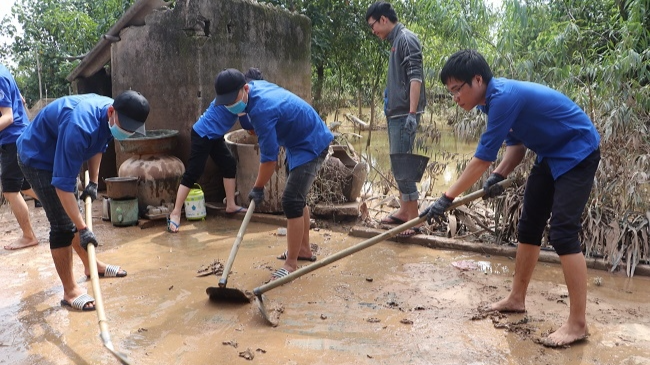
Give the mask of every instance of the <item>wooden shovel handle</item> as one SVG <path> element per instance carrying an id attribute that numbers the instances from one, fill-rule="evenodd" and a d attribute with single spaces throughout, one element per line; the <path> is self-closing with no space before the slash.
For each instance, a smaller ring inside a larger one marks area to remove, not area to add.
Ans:
<path id="1" fill-rule="evenodd" d="M 340 251 L 323 259 L 301 268 L 284 277 L 275 280 L 254 289 L 253 291 L 256 296 L 260 296 L 264 293 L 270 290 L 296 279 L 301 276 L 346 257 L 380 242 L 390 238 L 403 231 L 413 227 L 427 220 L 426 216 L 415 218 L 381 234 L 359 243 L 346 249 Z M 463 197 L 455 199 L 452 204 L 447 210 L 453 209 L 482 197 L 485 191 L 481 189 Z M 507 179 L 497 183 L 505 188 L 512 184 L 512 180 Z"/>

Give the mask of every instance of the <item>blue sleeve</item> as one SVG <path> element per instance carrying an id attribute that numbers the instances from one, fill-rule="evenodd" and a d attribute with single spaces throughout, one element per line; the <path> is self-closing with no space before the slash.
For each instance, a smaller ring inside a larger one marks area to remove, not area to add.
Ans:
<path id="1" fill-rule="evenodd" d="M 206 137 L 210 139 L 218 139 L 224 136 L 234 125 L 237 120 L 237 116 L 231 113 L 223 106 L 216 106 L 213 101 L 208 108 L 194 125 L 193 128 L 200 137 Z"/>
<path id="2" fill-rule="evenodd" d="M 13 104 L 11 98 L 11 89 L 10 85 L 8 81 L 5 77 L 0 77 L 0 107 L 8 107 L 12 108 Z"/>
<path id="3" fill-rule="evenodd" d="M 265 120 L 264 123 L 257 123 L 255 131 L 258 137 L 258 142 L 260 149 L 260 161 L 261 163 L 273 161 L 277 161 L 279 151 L 279 147 L 276 130 L 276 125 L 278 121 L 277 116 L 272 116 L 274 117 Z"/>
<path id="4" fill-rule="evenodd" d="M 520 143 L 509 133 L 523 106 L 523 101 L 518 97 L 510 93 L 507 98 L 500 95 L 495 95 L 488 102 L 490 108 L 482 108 L 483 111 L 487 110 L 488 119 L 486 131 L 481 135 L 479 143 L 476 150 L 475 157 L 485 161 L 495 161 L 499 151 L 505 140 L 509 146 Z"/>
<path id="5" fill-rule="evenodd" d="M 90 134 L 81 125 L 89 125 L 98 122 L 88 121 L 82 121 L 80 126 L 77 121 L 94 118 L 94 116 L 88 113 L 80 113 L 76 108 L 67 122 L 60 123 L 54 159 L 52 185 L 61 190 L 68 192 L 73 192 L 77 183 L 77 177 L 84 161 L 84 157 L 92 142 Z"/>

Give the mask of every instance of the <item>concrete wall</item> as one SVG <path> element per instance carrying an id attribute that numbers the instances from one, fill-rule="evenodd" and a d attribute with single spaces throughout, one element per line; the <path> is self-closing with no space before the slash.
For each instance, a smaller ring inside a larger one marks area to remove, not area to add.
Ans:
<path id="1" fill-rule="evenodd" d="M 219 71 L 227 67 L 237 68 L 244 72 L 250 67 L 259 67 L 266 79 L 286 88 L 311 103 L 310 20 L 306 17 L 271 6 L 243 0 L 177 0 L 175 9 L 156 11 L 147 17 L 145 26 L 125 28 L 120 34 L 121 41 L 113 44 L 111 52 L 111 71 L 113 96 L 131 88 L 140 92 L 150 101 L 151 110 L 147 123 L 147 129 L 179 129 L 178 147 L 175 155 L 187 164 L 190 150 L 190 133 L 192 126 L 215 97 L 214 78 Z M 221 179 L 210 159 L 201 182 L 209 202 L 223 198 Z M 126 159 L 118 148 L 117 155 L 117 166 Z"/>

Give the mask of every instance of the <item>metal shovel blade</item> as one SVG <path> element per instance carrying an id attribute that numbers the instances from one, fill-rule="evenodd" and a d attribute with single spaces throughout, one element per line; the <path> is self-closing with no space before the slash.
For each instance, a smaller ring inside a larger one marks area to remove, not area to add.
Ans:
<path id="1" fill-rule="evenodd" d="M 256 295 L 256 303 L 260 312 L 265 320 L 274 327 L 278 327 L 278 322 L 273 320 L 267 311 L 264 302 L 265 298 L 263 294 L 259 294 L 261 295 Z"/>
<path id="2" fill-rule="evenodd" d="M 206 293 L 209 297 L 210 301 L 217 302 L 242 303 L 250 303 L 251 299 L 250 297 L 240 290 L 232 288 L 222 287 L 209 287 L 206 289 Z"/>

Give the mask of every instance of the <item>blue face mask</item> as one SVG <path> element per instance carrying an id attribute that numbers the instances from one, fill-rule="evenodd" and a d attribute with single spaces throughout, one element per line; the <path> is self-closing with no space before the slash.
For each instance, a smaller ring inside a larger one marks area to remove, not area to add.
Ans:
<path id="1" fill-rule="evenodd" d="M 111 133 L 115 139 L 119 141 L 124 140 L 128 138 L 134 134 L 136 132 L 128 132 L 119 127 L 117 124 L 113 124 L 110 128 Z"/>
<path id="2" fill-rule="evenodd" d="M 245 109 L 247 105 L 247 103 L 243 102 L 243 99 L 233 105 L 229 106 L 226 106 L 227 110 L 236 115 L 240 113 L 244 112 Z"/>

